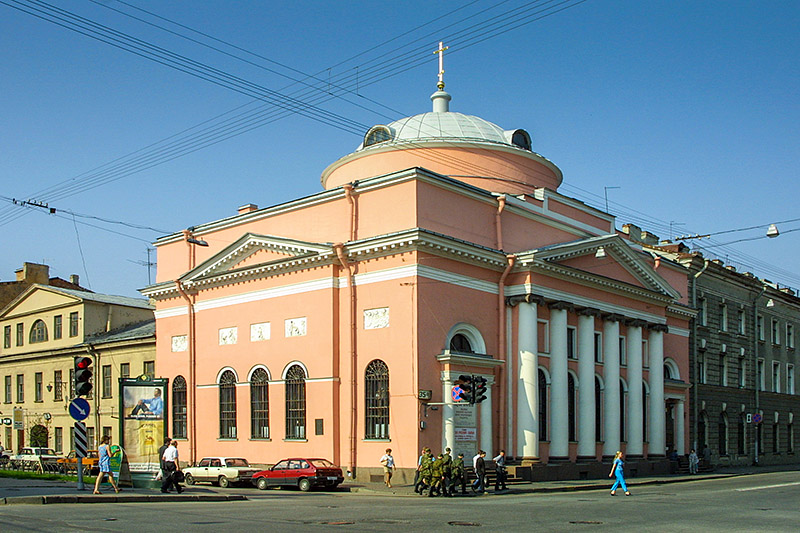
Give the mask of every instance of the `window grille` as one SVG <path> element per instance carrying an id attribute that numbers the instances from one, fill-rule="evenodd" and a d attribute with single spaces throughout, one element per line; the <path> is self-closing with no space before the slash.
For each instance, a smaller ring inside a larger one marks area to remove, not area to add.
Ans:
<path id="1" fill-rule="evenodd" d="M 269 399 L 268 384 L 269 380 L 267 372 L 262 368 L 254 370 L 250 384 L 251 420 L 251 438 L 256 439 L 269 439 Z"/>
<path id="2" fill-rule="evenodd" d="M 389 374 L 387 365 L 382 360 L 374 360 L 367 366 L 365 374 L 366 439 L 389 439 Z"/>
<path id="3" fill-rule="evenodd" d="M 220 432 L 220 438 L 237 438 L 236 415 L 236 379 L 233 371 L 227 370 L 222 375 L 220 379 L 219 386 Z"/>
<path id="4" fill-rule="evenodd" d="M 176 438 L 187 438 L 187 386 L 185 378 L 179 375 L 173 380 L 172 389 L 173 435 Z"/>
<path id="5" fill-rule="evenodd" d="M 298 365 L 293 365 L 287 372 L 285 381 L 286 387 L 286 439 L 306 439 L 306 410 L 305 371 Z"/>

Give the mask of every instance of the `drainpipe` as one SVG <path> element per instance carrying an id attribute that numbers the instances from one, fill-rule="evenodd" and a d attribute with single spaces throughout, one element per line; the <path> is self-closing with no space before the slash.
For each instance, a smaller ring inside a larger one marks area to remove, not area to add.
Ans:
<path id="1" fill-rule="evenodd" d="M 699 374 L 697 362 L 698 345 L 697 338 L 697 320 L 696 316 L 692 323 L 693 350 L 695 370 L 695 376 L 698 387 L 695 389 L 693 405 L 693 425 L 692 423 L 694 438 L 692 449 L 697 450 L 698 442 L 698 424 L 699 408 L 697 395 L 699 394 Z M 696 310 L 697 306 L 697 293 L 696 288 L 697 284 L 697 280 L 706 270 L 709 264 L 709 260 L 705 258 L 703 267 L 698 272 L 693 275 L 692 290 L 692 305 Z"/>
<path id="2" fill-rule="evenodd" d="M 506 196 L 504 195 L 497 196 L 498 206 L 495 216 L 496 232 L 497 249 L 502 251 L 503 247 L 502 230 L 501 215 L 504 210 L 506 203 Z"/>
<path id="3" fill-rule="evenodd" d="M 187 308 L 189 320 L 188 338 L 187 340 L 189 355 L 189 377 L 187 387 L 187 404 L 189 424 L 189 430 L 190 460 L 191 464 L 196 464 L 196 458 L 197 443 L 196 436 L 196 413 L 197 409 L 196 402 L 196 343 L 195 339 L 196 321 L 193 302 L 192 298 L 188 295 L 180 280 L 176 279 L 175 282 L 177 290 L 187 303 Z"/>
<path id="4" fill-rule="evenodd" d="M 353 270 L 345 255 L 343 243 L 338 243 L 333 246 L 341 266 L 347 271 L 350 302 L 350 365 L 351 369 L 350 384 L 351 384 L 350 433 L 349 437 L 350 445 L 349 475 L 355 478 L 355 472 L 357 455 L 356 450 L 357 418 L 357 362 L 356 339 L 356 299 Z"/>
<path id="5" fill-rule="evenodd" d="M 758 301 L 765 292 L 767 287 L 762 283 L 762 288 L 760 292 L 753 301 L 753 367 L 754 383 L 755 411 L 759 414 L 760 402 L 759 390 L 761 381 L 758 374 L 758 343 L 759 343 L 757 323 L 758 319 Z M 756 426 L 754 438 L 754 465 L 759 467 L 759 441 L 758 437 L 759 431 L 759 427 L 763 420 Z"/>
<path id="6" fill-rule="evenodd" d="M 505 289 L 505 281 L 509 273 L 515 264 L 516 260 L 516 255 L 507 255 L 507 265 L 498 283 L 498 357 L 505 357 L 506 353 L 506 321 L 504 287 Z M 507 398 L 507 394 L 503 394 L 497 397 L 500 399 L 499 406 L 499 438 L 500 448 L 503 448 L 506 440 L 506 429 L 505 417 Z M 498 367 L 498 374 L 497 383 L 499 386 L 502 382 L 502 367 Z M 510 372 L 510 368 L 506 371 Z"/>
<path id="7" fill-rule="evenodd" d="M 95 431 L 95 439 L 102 436 L 102 427 L 101 427 L 99 403 L 100 399 L 100 391 L 96 389 L 93 393 Z M 102 375 L 97 373 L 101 371 L 100 362 L 100 354 L 95 350 L 93 345 L 87 342 L 86 349 L 88 354 L 92 359 L 96 374 L 94 375 L 99 375 L 102 381 Z M 99 383 L 96 378 L 93 383 Z M 96 446 L 96 442 L 92 444 Z"/>
<path id="8" fill-rule="evenodd" d="M 356 182 L 343 185 L 345 196 L 350 205 L 350 233 L 349 240 L 352 241 L 356 240 L 356 228 L 357 224 L 356 215 L 356 210 L 355 203 L 353 195 L 354 188 L 357 182 Z"/>

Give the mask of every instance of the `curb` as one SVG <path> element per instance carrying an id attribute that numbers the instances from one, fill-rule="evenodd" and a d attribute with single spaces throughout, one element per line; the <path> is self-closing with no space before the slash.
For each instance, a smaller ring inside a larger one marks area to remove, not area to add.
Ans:
<path id="1" fill-rule="evenodd" d="M 11 497 L 0 499 L 0 503 L 7 505 L 24 504 L 43 504 L 110 503 L 143 503 L 176 502 L 180 501 L 193 502 L 247 501 L 247 497 L 243 495 L 225 495 L 217 494 L 195 495 L 151 495 L 147 494 L 137 495 L 133 494 L 124 496 L 112 495 L 63 495 Z"/>

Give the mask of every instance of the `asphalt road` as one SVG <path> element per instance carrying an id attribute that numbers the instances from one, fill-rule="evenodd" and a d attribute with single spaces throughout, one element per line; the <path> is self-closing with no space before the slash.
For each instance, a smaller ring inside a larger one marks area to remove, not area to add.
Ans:
<path id="1" fill-rule="evenodd" d="M 733 478 L 637 487 L 632 497 L 611 497 L 606 490 L 542 494 L 496 495 L 462 498 L 397 497 L 388 495 L 285 491 L 260 491 L 244 489 L 251 500 L 239 502 L 161 503 L 155 504 L 9 505 L 0 509 L 0 531 L 39 531 L 46 532 L 79 531 L 122 531 L 129 532 L 168 531 L 333 531 L 494 531 L 562 531 L 711 532 L 719 531 L 794 532 L 800 530 L 800 472 L 774 472 Z"/>

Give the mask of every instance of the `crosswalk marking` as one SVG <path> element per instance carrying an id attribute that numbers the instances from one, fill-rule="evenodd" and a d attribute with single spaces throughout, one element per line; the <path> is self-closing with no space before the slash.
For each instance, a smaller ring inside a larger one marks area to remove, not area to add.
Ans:
<path id="1" fill-rule="evenodd" d="M 800 485 L 800 482 L 790 482 L 792 483 L 787 483 L 771 485 L 758 487 L 752 487 L 748 488 L 736 489 L 736 490 L 741 492 L 758 490 L 776 488 L 784 487 L 789 486 Z"/>

